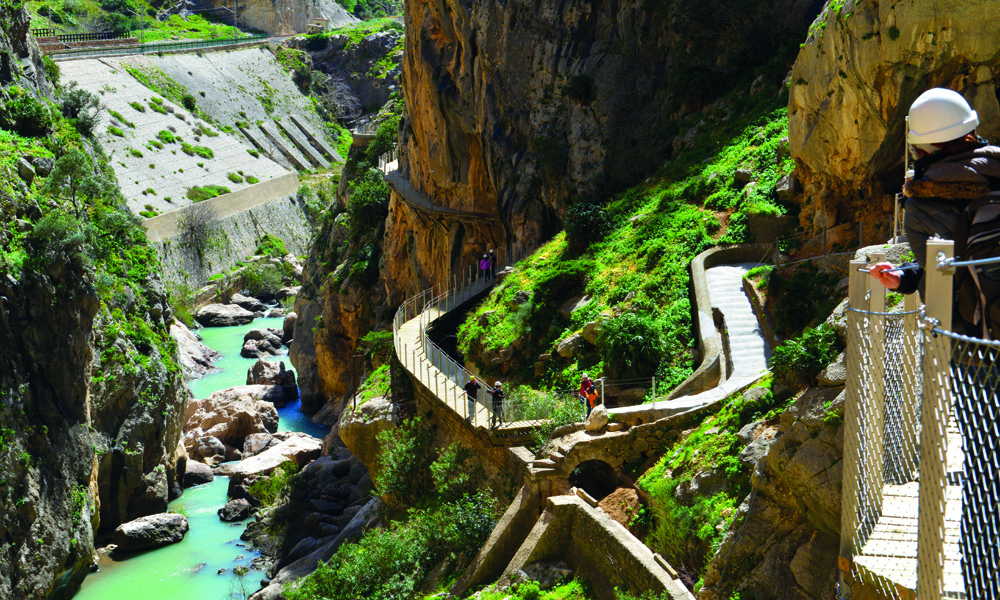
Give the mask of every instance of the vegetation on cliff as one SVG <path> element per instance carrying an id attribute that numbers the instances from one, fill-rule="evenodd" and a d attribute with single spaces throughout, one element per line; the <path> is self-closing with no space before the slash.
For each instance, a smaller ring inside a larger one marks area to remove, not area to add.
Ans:
<path id="1" fill-rule="evenodd" d="M 219 17 L 194 13 L 183 17 L 178 14 L 165 14 L 162 20 L 157 16 L 162 8 L 143 0 L 75 0 L 60 2 L 49 0 L 33 0 L 26 3 L 31 15 L 33 28 L 56 29 L 60 34 L 85 33 L 97 31 L 108 31 L 124 34 L 131 32 L 136 38 L 142 34 L 147 42 L 176 38 L 190 40 L 229 38 L 244 35 L 239 29 L 228 25 Z"/>
<path id="2" fill-rule="evenodd" d="M 18 598 L 71 594 L 87 572 L 97 529 L 107 530 L 134 516 L 165 510 L 168 495 L 179 493 L 176 450 L 184 399 L 175 343 L 166 331 L 173 318 L 159 279 L 160 263 L 136 217 L 127 208 L 100 145 L 91 138 L 97 103 L 85 92 L 70 85 L 48 96 L 47 87 L 18 77 L 0 93 L 0 255 L 3 300 L 0 334 L 4 349 L 0 354 L 0 423 L 0 490 L 5 508 L 0 513 L 0 557 L 7 587 Z M 26 40 L 9 40 L 6 30 L 0 36 L 0 45 Z"/>
<path id="3" fill-rule="evenodd" d="M 647 182 L 604 201 L 588 197 L 579 198 L 567 211 L 566 230 L 522 262 L 468 317 L 460 330 L 460 349 L 489 373 L 492 368 L 478 357 L 503 349 L 522 346 L 512 367 L 504 366 L 504 375 L 543 386 L 566 386 L 577 380 L 580 371 L 622 379 L 655 377 L 668 390 L 692 373 L 692 330 L 688 267 L 693 257 L 712 246 L 751 241 L 746 222 L 755 216 L 784 214 L 792 208 L 777 200 L 776 186 L 795 166 L 784 150 L 787 93 L 775 96 L 734 94 L 713 113 L 715 123 Z M 587 346 L 571 358 L 562 360 L 554 350 L 561 343 L 594 321 L 604 321 L 604 332 L 595 347 Z M 566 318 L 558 312 L 564 302 L 580 295 L 590 299 Z M 553 357 L 540 371 L 531 371 L 538 355 L 547 352 Z M 746 186 L 737 182 L 737 170 L 754 182 Z"/>

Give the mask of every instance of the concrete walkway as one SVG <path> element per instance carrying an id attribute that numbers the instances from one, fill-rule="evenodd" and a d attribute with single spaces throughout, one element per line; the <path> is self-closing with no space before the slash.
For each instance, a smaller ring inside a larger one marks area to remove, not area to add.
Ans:
<path id="1" fill-rule="evenodd" d="M 383 173 L 385 179 L 402 197 L 407 203 L 415 208 L 434 214 L 443 215 L 456 220 L 475 222 L 499 222 L 499 216 L 487 213 L 461 210 L 435 205 L 431 197 L 413 187 L 408 178 L 402 176 L 398 168 L 398 161 L 393 161 L 386 164 Z"/>
<path id="2" fill-rule="evenodd" d="M 711 389 L 671 400 L 613 409 L 612 413 L 633 418 L 641 417 L 644 422 L 699 410 L 723 399 L 756 381 L 767 370 L 772 350 L 765 340 L 752 307 L 742 285 L 742 278 L 756 263 L 744 264 L 720 265 L 707 269 L 706 276 L 712 307 L 719 310 L 723 315 L 728 336 L 728 355 L 724 353 L 722 360 L 729 359 L 733 369 L 726 369 L 727 378 Z"/>

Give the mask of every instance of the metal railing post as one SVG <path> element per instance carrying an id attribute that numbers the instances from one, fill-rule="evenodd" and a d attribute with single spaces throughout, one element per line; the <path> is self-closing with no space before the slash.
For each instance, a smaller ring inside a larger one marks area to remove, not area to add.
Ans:
<path id="1" fill-rule="evenodd" d="M 844 438 L 841 519 L 841 535 L 839 551 L 840 582 L 842 589 L 849 590 L 849 574 L 854 555 L 861 549 L 855 546 L 855 536 L 858 526 L 860 505 L 858 496 L 861 490 L 862 466 L 861 462 L 862 438 L 866 433 L 862 426 L 862 393 L 866 387 L 862 379 L 865 374 L 863 362 L 861 327 L 863 320 L 862 314 L 849 311 L 847 315 L 848 322 L 847 345 L 847 381 L 844 414 Z M 866 266 L 866 260 L 856 260 L 850 262 L 849 275 L 849 307 L 858 310 L 867 309 L 865 298 L 868 287 L 866 274 L 858 271 Z"/>
<path id="2" fill-rule="evenodd" d="M 944 540 L 947 480 L 947 429 L 951 406 L 951 342 L 947 336 L 933 334 L 925 328 L 925 339 L 923 388 L 925 396 L 921 407 L 920 466 L 918 524 L 917 576 L 919 583 L 916 592 L 918 600 L 939 600 L 943 595 Z M 935 325 L 945 330 L 951 330 L 953 294 L 952 273 L 939 270 L 937 266 L 939 259 L 954 257 L 954 241 L 933 239 L 927 242 L 927 259 L 925 273 L 925 310 L 929 327 Z"/>

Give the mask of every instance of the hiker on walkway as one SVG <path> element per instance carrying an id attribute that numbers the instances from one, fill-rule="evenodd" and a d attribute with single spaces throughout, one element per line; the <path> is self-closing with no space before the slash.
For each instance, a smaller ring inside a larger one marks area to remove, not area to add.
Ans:
<path id="1" fill-rule="evenodd" d="M 591 412 L 596 405 L 599 397 L 596 387 L 592 382 L 588 389 L 586 394 L 587 406 L 587 413 L 586 417 L 589 418 Z"/>
<path id="2" fill-rule="evenodd" d="M 496 428 L 498 424 L 503 425 L 503 415 L 502 415 L 504 395 L 501 382 L 497 381 L 493 389 L 489 392 L 492 398 L 491 428 Z"/>
<path id="3" fill-rule="evenodd" d="M 582 377 L 578 391 L 578 396 L 580 403 L 586 405 L 587 403 L 587 393 L 590 387 L 593 385 L 591 380 L 586 372 L 582 373 Z M 586 414 L 589 416 L 589 409 Z"/>
<path id="4" fill-rule="evenodd" d="M 496 276 L 497 268 L 497 257 L 492 248 L 490 248 L 488 254 L 490 265 L 490 277 L 495 280 Z"/>
<path id="5" fill-rule="evenodd" d="M 469 381 L 464 385 L 463 389 L 467 397 L 467 415 L 466 420 L 471 423 L 475 417 L 477 407 L 478 393 L 482 386 L 477 381 L 475 376 L 470 376 Z"/>
<path id="6" fill-rule="evenodd" d="M 484 254 L 480 261 L 479 266 L 481 273 L 484 279 L 488 281 L 490 278 L 490 262 L 487 254 Z"/>
<path id="7" fill-rule="evenodd" d="M 904 226 L 916 263 L 903 264 L 908 270 L 889 272 L 896 267 L 884 261 L 871 266 L 869 272 L 889 289 L 906 294 L 924 290 L 927 240 L 936 234 L 955 241 L 956 255 L 966 259 L 996 254 L 996 243 L 977 254 L 977 240 L 970 238 L 968 224 L 985 211 L 995 210 L 985 195 L 1000 188 L 1000 149 L 975 135 L 979 117 L 959 93 L 937 87 L 924 93 L 910 106 L 907 142 L 915 160 L 913 177 L 904 184 L 903 192 L 908 198 L 905 208 Z M 995 475 L 1000 471 L 1000 453 L 993 449 L 1000 444 L 1000 413 L 997 406 L 998 377 L 989 365 L 960 356 L 952 361 L 956 416 L 963 440 L 964 466 L 961 535 L 964 588 L 970 600 L 1000 598 L 1000 548 L 994 537 L 1000 529 L 1000 486 Z M 955 278 L 953 331 L 981 339 L 1000 325 L 990 320 L 991 312 L 983 308 L 980 297 L 993 298 L 990 287 L 1000 287 L 1000 264 L 986 264 L 975 272 L 959 266 Z M 976 228 L 986 227 L 1000 233 L 1000 228 L 987 219 L 983 225 L 976 219 Z"/>

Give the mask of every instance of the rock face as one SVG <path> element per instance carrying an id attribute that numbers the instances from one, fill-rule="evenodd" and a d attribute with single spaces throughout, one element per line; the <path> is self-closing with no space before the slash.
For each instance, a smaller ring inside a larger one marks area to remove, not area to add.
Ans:
<path id="1" fill-rule="evenodd" d="M 120 523 L 165 510 L 168 500 L 180 493 L 187 456 L 178 444 L 186 396 L 180 373 L 166 366 L 165 359 L 178 363 L 177 355 L 164 356 L 156 345 L 140 347 L 120 330 L 121 320 L 113 323 L 112 309 L 127 319 L 144 323 L 165 342 L 173 316 L 155 268 L 119 299 L 95 289 L 96 272 L 81 260 L 75 244 L 57 252 L 32 254 L 42 260 L 38 267 L 12 268 L 8 260 L 0 270 L 0 468 L 3 498 L 0 508 L 0 598 L 72 598 L 93 563 L 95 536 L 112 532 Z M 37 46 L 29 35 L 30 17 L 19 3 L 0 3 L 0 82 L 7 95 L 15 85 L 44 102 L 55 101 Z M 15 169 L 0 168 L 0 247 L 8 251 L 11 232 L 30 233 L 42 216 L 35 194 L 29 194 Z M 52 158 L 29 157 L 36 176 L 46 177 L 52 170 Z M 134 358 L 141 355 L 150 360 L 140 368 Z M 86 138 L 79 138 L 85 152 L 92 151 Z M 0 128 L 10 129 L 6 110 Z"/>
<path id="2" fill-rule="evenodd" d="M 200 438 L 213 437 L 227 446 L 241 448 L 247 436 L 254 433 L 274 433 L 277 429 L 278 415 L 273 403 L 274 398 L 283 402 L 284 394 L 280 387 L 256 385 L 231 388 L 213 393 L 208 399 L 188 401 L 184 429 L 184 445 L 193 455 Z"/>
<path id="3" fill-rule="evenodd" d="M 376 438 L 379 433 L 387 429 L 396 428 L 397 418 L 395 408 L 387 398 L 376 397 L 359 406 L 357 411 L 345 411 L 340 419 L 337 430 L 342 441 L 351 454 L 361 459 L 375 478 L 380 470 L 380 463 L 378 458 L 380 454 L 380 446 Z"/>
<path id="4" fill-rule="evenodd" d="M 254 313 L 247 310 L 234 304 L 210 304 L 200 309 L 194 318 L 202 325 L 208 327 L 221 327 L 246 324 L 252 322 L 255 317 Z"/>
<path id="5" fill-rule="evenodd" d="M 799 166 L 797 174 L 804 185 L 804 197 L 815 200 L 802 208 L 802 221 L 820 226 L 859 220 L 858 216 L 873 224 L 891 211 L 891 195 L 901 183 L 905 120 L 910 104 L 925 90 L 936 86 L 957 89 L 979 113 L 980 133 L 992 141 L 1000 137 L 1000 105 L 995 94 L 996 62 L 1000 55 L 1000 6 L 993 2 L 981 1 L 951 5 L 945 14 L 937 2 L 894 4 L 856 2 L 835 10 L 829 6 L 816 22 L 823 22 L 803 45 L 790 76 L 789 131 L 790 149 Z"/>
<path id="6" fill-rule="evenodd" d="M 285 10 L 277 10 L 274 3 L 264 0 L 250 0 L 239 6 L 239 20 L 241 24 L 275 35 L 293 35 L 297 33 L 306 33 L 311 18 L 322 18 L 329 19 L 330 27 L 335 29 L 358 21 L 333 0 L 316 0 L 308 2 L 298 2 Z M 200 0 L 192 4 L 202 9 L 232 9 L 231 5 L 222 0 Z"/>
<path id="7" fill-rule="evenodd" d="M 195 379 L 213 370 L 213 362 L 219 358 L 221 354 L 200 342 L 198 337 L 179 321 L 175 321 L 170 327 L 170 335 L 177 343 L 180 360 L 186 376 L 190 379 Z"/>
<path id="8" fill-rule="evenodd" d="M 758 494 L 751 508 L 748 497 L 740 507 L 736 518 L 704 575 L 704 586 L 697 596 L 699 600 L 729 599 L 734 582 L 739 582 L 740 588 L 761 597 L 775 597 L 774 590 L 781 590 L 781 598 L 808 600 L 833 596 L 836 592 L 840 513 L 843 444 L 843 425 L 837 421 L 842 414 L 845 395 L 842 387 L 808 389 L 783 415 L 776 429 L 769 429 L 753 423 L 740 432 L 741 438 L 752 440 L 744 452 L 756 467 L 750 483 L 755 486 L 759 483 Z M 721 588 L 719 578 L 732 547 L 729 571 Z M 745 519 L 746 529 L 742 537 L 737 537 Z M 702 486 L 711 481 L 710 476 L 701 480 Z"/>
<path id="9" fill-rule="evenodd" d="M 315 67 L 339 81 L 348 89 L 356 101 L 353 106 L 347 105 L 347 117 L 352 118 L 381 107 L 389 100 L 389 95 L 400 90 L 400 64 L 402 57 L 403 30 L 392 29 L 373 33 L 352 44 L 346 34 L 330 36 L 325 47 L 318 49 L 314 47 L 315 41 L 310 43 L 302 38 L 291 40 L 291 46 L 301 50 L 309 50 Z M 387 70 L 381 66 L 387 63 L 391 65 Z"/>
<path id="10" fill-rule="evenodd" d="M 140 518 L 121 525 L 114 531 L 114 541 L 117 546 L 117 551 L 124 552 L 135 552 L 157 548 L 181 541 L 189 528 L 187 520 L 183 515 L 175 513 L 161 513 Z"/>

